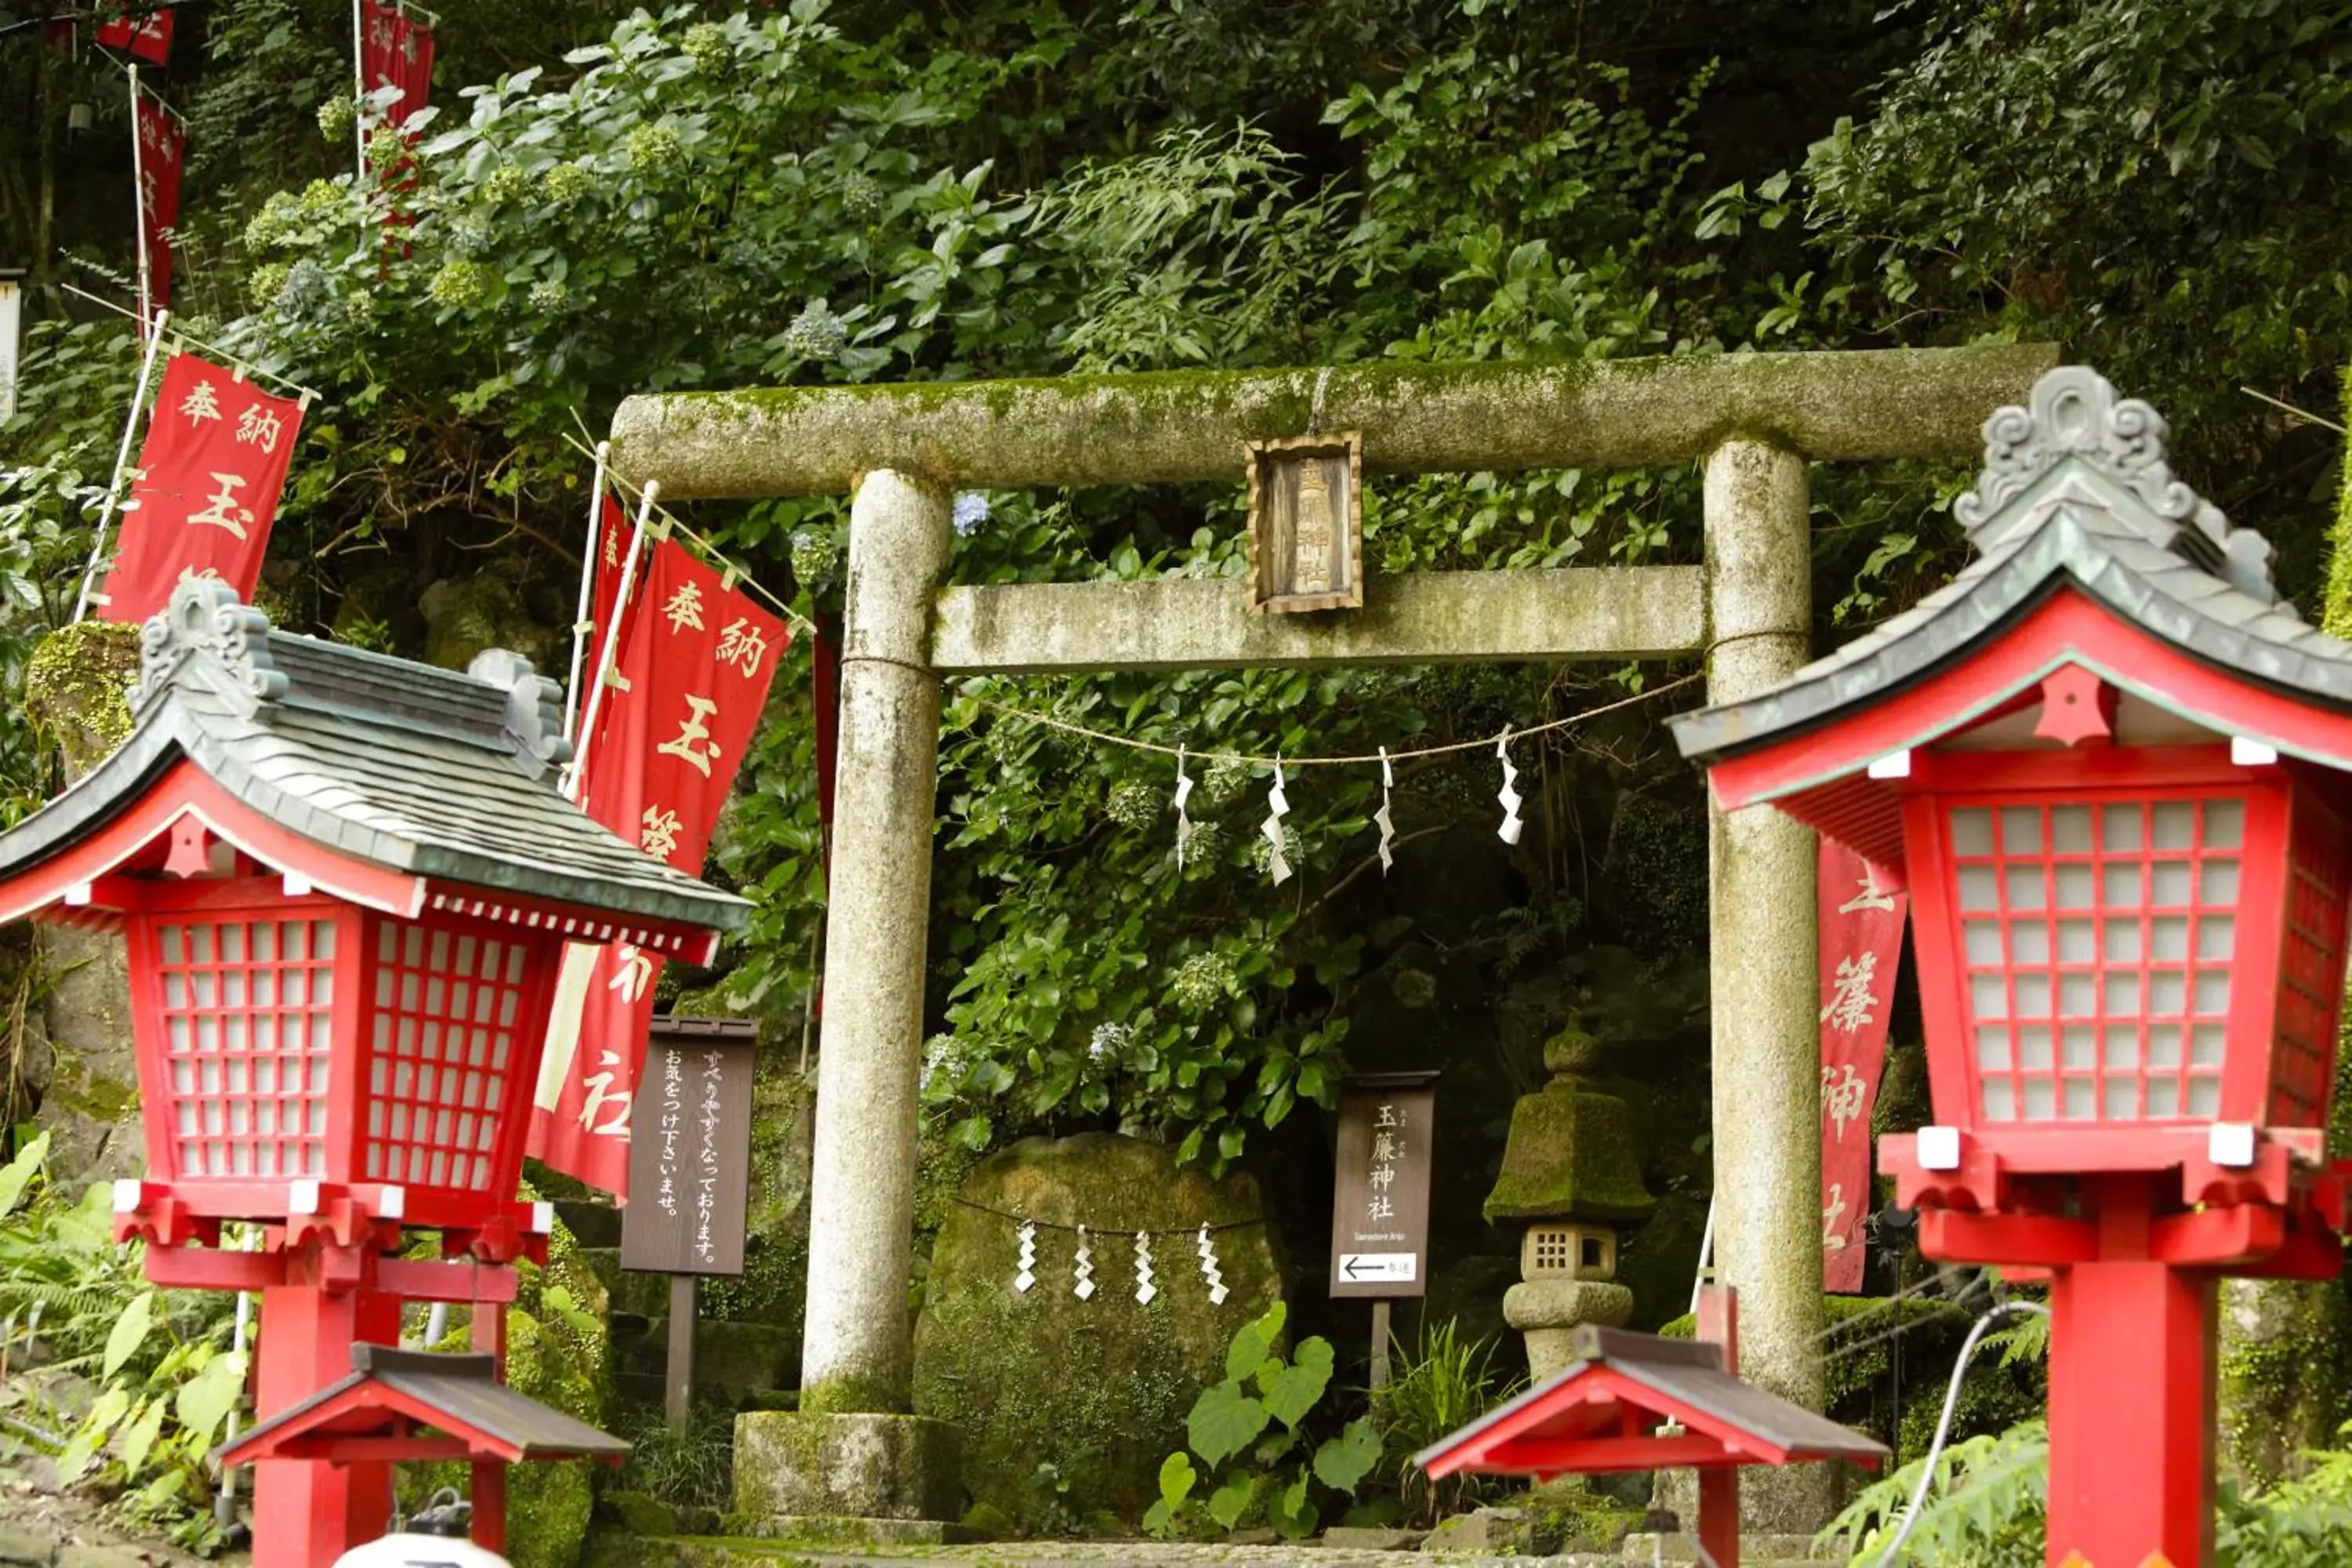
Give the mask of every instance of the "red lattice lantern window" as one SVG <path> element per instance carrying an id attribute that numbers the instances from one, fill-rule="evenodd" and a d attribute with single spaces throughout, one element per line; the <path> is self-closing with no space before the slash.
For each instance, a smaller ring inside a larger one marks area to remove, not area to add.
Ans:
<path id="1" fill-rule="evenodd" d="M 165 1158 L 151 1176 L 172 1181 L 196 1212 L 248 1213 L 256 1183 L 284 1192 L 288 1179 L 399 1187 L 409 1216 L 421 1220 L 443 1198 L 470 1209 L 482 1193 L 510 1191 L 522 1155 L 534 1073 L 561 939 L 553 931 L 440 912 L 405 921 L 319 896 L 286 898 L 278 879 L 243 878 L 211 884 L 126 921 L 151 1145 Z"/>
<path id="2" fill-rule="evenodd" d="M 2345 957 L 2346 836 L 2330 805 L 2292 763 L 2239 763 L 2222 745 L 2048 751 L 1961 750 L 1918 752 L 1900 783 L 1938 1122 L 2006 1143 L 2045 1131 L 2075 1139 L 2101 1129 L 2242 1123 L 2305 1130 L 2325 1126 Z"/>
<path id="3" fill-rule="evenodd" d="M 1970 1104 L 1982 1124 L 2220 1119 L 2231 1048 L 2232 972 L 2242 920 L 2260 923 L 2267 913 L 2245 889 L 2249 836 L 2276 845 L 2283 801 L 2222 793 L 2158 796 L 2114 793 L 2057 804 L 2005 804 L 1960 797 L 1937 803 L 1951 866 Z M 2242 1041 L 2236 1060 L 2260 1062 L 2260 1042 Z"/>

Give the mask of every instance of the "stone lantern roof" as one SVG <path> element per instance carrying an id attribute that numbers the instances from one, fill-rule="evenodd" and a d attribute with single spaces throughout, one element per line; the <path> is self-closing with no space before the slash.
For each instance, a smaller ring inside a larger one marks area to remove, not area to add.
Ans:
<path id="1" fill-rule="evenodd" d="M 390 882 L 420 906 L 429 888 L 444 900 L 493 894 L 567 909 L 705 931 L 740 929 L 751 905 L 652 858 L 595 822 L 558 791 L 558 771 L 572 752 L 562 734 L 560 689 L 516 654 L 488 650 L 463 674 L 278 631 L 217 580 L 187 580 L 143 629 L 131 733 L 118 750 L 42 810 L 0 837 L 0 886 L 34 893 L 7 899 L 0 919 L 27 913 L 56 897 L 33 890 L 45 863 L 106 854 L 110 871 L 152 839 L 142 834 L 113 856 L 100 841 L 183 763 L 239 808 L 331 863 L 392 875 Z M 238 826 L 210 819 L 201 804 L 194 808 L 214 833 L 237 844 Z"/>
<path id="2" fill-rule="evenodd" d="M 2315 706 L 2352 712 L 2352 647 L 2309 626 L 2280 596 L 2270 576 L 2271 547 L 2257 531 L 2237 527 L 2169 472 L 2165 452 L 2166 422 L 2144 401 L 2118 398 L 2109 382 L 2084 366 L 2053 369 L 2034 385 L 2029 407 L 2005 406 L 1987 420 L 1985 466 L 1973 489 L 1954 507 L 1977 553 L 1952 583 L 1758 698 L 1685 713 L 1669 721 L 1685 756 L 1712 763 L 1814 729 L 1926 682 L 1991 640 L 2068 584 L 2153 638 L 2209 667 Z M 2240 732 L 2228 712 L 2181 715 L 2222 733 Z M 2128 695 L 2136 687 L 2129 668 L 2099 672 Z M 2324 757 L 2336 766 L 2352 766 L 2352 757 Z"/>

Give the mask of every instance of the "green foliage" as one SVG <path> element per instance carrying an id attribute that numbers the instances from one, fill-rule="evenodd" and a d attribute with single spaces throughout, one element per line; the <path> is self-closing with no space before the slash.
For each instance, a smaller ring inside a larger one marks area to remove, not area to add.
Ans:
<path id="1" fill-rule="evenodd" d="M 1390 1463 L 1407 1520 L 1425 1525 L 1471 1506 L 1493 1484 L 1468 1474 L 1434 1482 L 1405 1460 L 1486 1414 L 1516 1389 L 1518 1379 L 1496 1367 L 1496 1345 L 1493 1339 L 1465 1339 L 1453 1318 L 1437 1323 L 1423 1320 L 1415 1343 L 1392 1341 L 1391 1381 L 1371 1394 L 1374 1422 L 1391 1451 Z"/>
<path id="2" fill-rule="evenodd" d="M 48 1184 L 43 1173 L 48 1137 L 37 1136 L 0 1174 L 0 1365 L 11 1355 L 41 1363 L 22 1379 L 41 1427 L 63 1438 L 55 1458 L 60 1482 L 95 1481 L 112 1498 L 111 1511 L 123 1523 L 164 1533 L 181 1546 L 206 1550 L 218 1542 L 209 1507 L 216 1478 L 207 1458 L 243 1394 L 248 1354 L 228 1349 L 233 1297 L 220 1292 L 163 1292 L 145 1283 L 142 1247 L 112 1241 L 110 1189 L 99 1183 L 77 1204 Z M 67 1373 L 86 1381 L 87 1398 L 69 1396 Z"/>
<path id="3" fill-rule="evenodd" d="M 619 1433 L 632 1445 L 618 1479 L 623 1489 L 646 1493 L 673 1505 L 727 1506 L 732 1494 L 733 1412 L 699 1401 L 692 1406 L 685 1432 L 675 1429 L 662 1412 L 638 1406 Z"/>
<path id="4" fill-rule="evenodd" d="M 2042 1510 L 2046 1494 L 2048 1440 L 2044 1424 L 2032 1420 L 2001 1433 L 1962 1439 L 1950 1445 L 1936 1461 L 1936 1482 L 1896 1561 L 1948 1568 L 2029 1568 L 2042 1560 Z M 1850 1543 L 1856 1563 L 1876 1563 L 1901 1525 L 1906 1509 L 1927 1461 L 1923 1457 L 1865 1488 L 1823 1531 L 1823 1544 Z"/>
<path id="5" fill-rule="evenodd" d="M 1191 1452 L 1170 1453 L 1160 1471 L 1160 1498 L 1143 1517 L 1147 1532 L 1166 1538 L 1201 1530 L 1206 1523 L 1229 1531 L 1259 1515 L 1286 1540 L 1312 1533 L 1322 1512 L 1310 1481 L 1350 1498 L 1381 1461 L 1382 1440 L 1369 1415 L 1349 1421 L 1336 1434 L 1317 1442 L 1302 1426 L 1329 1388 L 1335 1362 L 1331 1346 L 1318 1336 L 1304 1340 L 1287 1361 L 1276 1352 L 1287 1310 L 1278 1301 L 1265 1315 L 1237 1330 L 1227 1352 L 1225 1380 L 1202 1391 L 1186 1421 Z M 1204 1500 L 1194 1496 L 1198 1485 L 1222 1469 L 1222 1477 Z M 1197 1454 L 1206 1471 L 1193 1465 Z"/>

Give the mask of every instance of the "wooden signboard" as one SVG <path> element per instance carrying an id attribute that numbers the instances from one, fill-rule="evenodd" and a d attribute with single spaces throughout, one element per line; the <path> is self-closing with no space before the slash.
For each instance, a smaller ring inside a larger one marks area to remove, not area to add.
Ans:
<path id="1" fill-rule="evenodd" d="M 625 1269 L 686 1275 L 740 1275 L 743 1270 L 756 1026 L 749 1021 L 656 1016 L 652 1021 L 646 1064 L 633 1109 L 631 1131 L 630 1200 L 623 1211 L 621 1265 Z"/>
<path id="2" fill-rule="evenodd" d="M 1435 1072 L 1351 1077 L 1342 1083 L 1337 1146 L 1330 1293 L 1335 1298 L 1420 1298 L 1426 1293 L 1429 1198 L 1433 1148 Z"/>
<path id="3" fill-rule="evenodd" d="M 1244 442 L 1248 466 L 1248 535 L 1254 572 L 1253 612 L 1276 613 L 1359 607 L 1363 602 L 1361 521 L 1361 441 L 1357 433 Z"/>

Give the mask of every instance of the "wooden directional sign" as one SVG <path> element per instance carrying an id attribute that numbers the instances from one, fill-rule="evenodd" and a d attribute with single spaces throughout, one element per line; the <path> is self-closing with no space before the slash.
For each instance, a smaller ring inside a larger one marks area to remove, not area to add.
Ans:
<path id="1" fill-rule="evenodd" d="M 1334 1298 L 1420 1298 L 1426 1293 L 1429 1198 L 1433 1147 L 1434 1072 L 1350 1077 L 1342 1085 L 1337 1148 L 1330 1291 Z"/>
<path id="2" fill-rule="evenodd" d="M 630 1201 L 623 1211 L 621 1265 L 625 1269 L 697 1275 L 739 1275 L 743 1271 L 756 1027 L 750 1021 L 655 1016 L 644 1070 L 634 1104 L 631 1126 Z"/>

